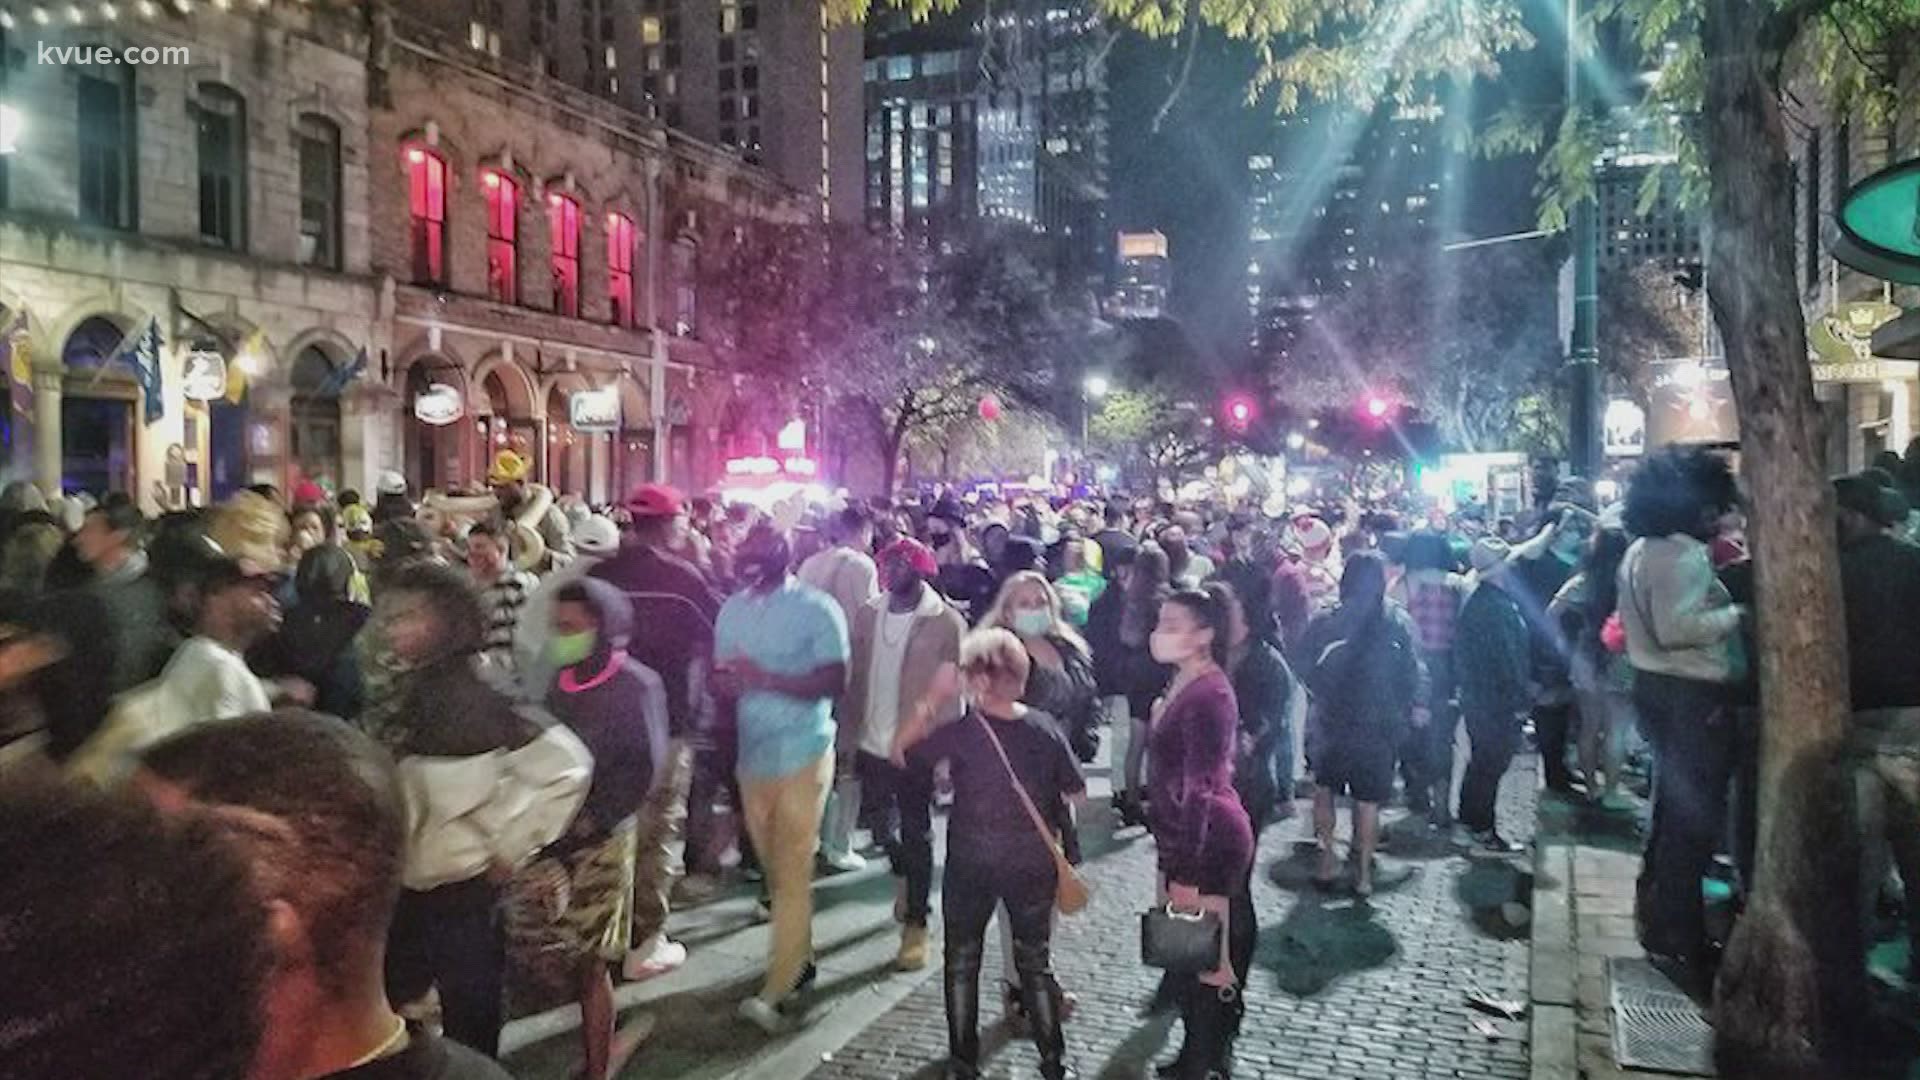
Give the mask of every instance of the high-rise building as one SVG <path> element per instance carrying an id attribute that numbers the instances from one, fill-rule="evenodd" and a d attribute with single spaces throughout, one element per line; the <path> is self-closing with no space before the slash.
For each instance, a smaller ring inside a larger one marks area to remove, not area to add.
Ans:
<path id="1" fill-rule="evenodd" d="M 1111 240 L 1107 227 L 1108 173 L 1107 91 L 1098 12 L 1088 0 L 1020 0 L 1003 6 L 964 1 L 956 10 L 917 24 L 900 13 L 875 17 L 867 38 L 867 209 L 869 220 L 912 231 L 932 229 L 942 222 L 980 217 L 1028 225 L 1052 239 L 1061 270 L 1078 281 L 1106 274 Z"/>
<path id="2" fill-rule="evenodd" d="M 1246 285 L 1252 326 L 1249 344 L 1263 360 L 1283 359 L 1323 298 L 1342 292 L 1388 257 L 1431 238 L 1438 199 L 1447 178 L 1447 161 L 1438 144 L 1439 106 L 1400 106 L 1369 118 L 1325 112 L 1279 121 L 1272 152 L 1249 156 L 1249 260 Z"/>
<path id="3" fill-rule="evenodd" d="M 828 25 L 824 4 L 792 0 L 455 0 L 407 12 L 466 42 L 473 52 L 531 65 L 550 77 L 609 99 L 697 139 L 731 148 L 751 163 L 764 164 L 792 186 L 819 193 L 823 209 L 833 220 L 858 220 L 861 213 L 861 30 L 853 25 Z"/>
<path id="4" fill-rule="evenodd" d="M 1664 135 L 1643 125 L 1624 125 L 1614 144 L 1601 153 L 1595 175 L 1599 237 L 1598 252 L 1601 270 L 1620 270 L 1646 261 L 1673 265 L 1700 261 L 1701 234 L 1699 216 L 1681 204 L 1677 179 L 1669 175 L 1658 186 L 1647 206 L 1641 206 L 1649 175 L 1664 168 L 1669 174 L 1676 159 Z"/>
<path id="5" fill-rule="evenodd" d="M 1163 233 L 1152 231 L 1141 233 L 1121 232 L 1118 238 L 1115 285 L 1107 304 L 1108 316 L 1118 319 L 1152 319 L 1161 317 L 1165 309 L 1171 278 L 1168 241 Z"/>

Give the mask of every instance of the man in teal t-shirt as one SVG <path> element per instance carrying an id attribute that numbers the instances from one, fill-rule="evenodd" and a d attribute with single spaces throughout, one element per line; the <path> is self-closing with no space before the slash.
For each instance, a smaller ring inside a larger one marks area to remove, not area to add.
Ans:
<path id="1" fill-rule="evenodd" d="M 773 916 L 768 972 L 760 993 L 742 1003 L 741 1016 L 772 1032 L 785 1025 L 780 1003 L 811 979 L 812 872 L 821 816 L 834 771 L 832 702 L 844 689 L 850 650 L 846 621 L 833 598 L 790 577 L 791 550 L 783 535 L 762 525 L 749 534 L 736 553 L 736 572 L 747 588 L 724 603 L 715 626 L 716 692 L 735 699 L 739 737 L 738 774 L 746 829 L 763 863 Z"/>

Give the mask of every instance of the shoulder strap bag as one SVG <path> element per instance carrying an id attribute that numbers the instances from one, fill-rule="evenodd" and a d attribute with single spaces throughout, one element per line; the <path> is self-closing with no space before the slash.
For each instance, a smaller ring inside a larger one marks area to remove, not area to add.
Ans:
<path id="1" fill-rule="evenodd" d="M 980 714 L 978 721 L 1002 763 L 1013 788 L 1039 835 L 1050 851 L 1056 867 L 1056 907 L 1061 913 L 1071 915 L 1085 909 L 1089 899 L 1089 890 L 1074 868 L 1067 860 L 1060 844 L 1033 802 L 1013 768 L 1002 744 L 987 718 Z"/>

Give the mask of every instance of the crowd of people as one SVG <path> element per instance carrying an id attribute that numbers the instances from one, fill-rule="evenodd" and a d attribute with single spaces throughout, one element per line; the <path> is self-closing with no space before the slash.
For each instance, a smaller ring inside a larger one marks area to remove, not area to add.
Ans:
<path id="1" fill-rule="evenodd" d="M 998 995 L 1036 1041 L 1044 1077 L 1069 1076 L 1065 1027 L 1076 1001 L 1052 973 L 1051 934 L 1074 863 L 1090 762 L 1111 761 L 1115 825 L 1150 829 L 1159 871 L 1140 898 L 1219 923 L 1219 959 L 1164 979 L 1157 1000 L 1180 1011 L 1185 1041 L 1161 1076 L 1227 1078 L 1256 936 L 1252 875 L 1260 833 L 1311 795 L 1315 887 L 1365 900 L 1375 891 L 1381 807 L 1395 801 L 1460 848 L 1506 856 L 1497 796 L 1530 726 L 1550 789 L 1626 814 L 1632 759 L 1651 755 L 1654 800 L 1636 914 L 1648 951 L 1704 971 L 1713 964 L 1699 884 L 1722 848 L 1750 867 L 1753 762 L 1752 581 L 1728 462 L 1705 450 L 1650 453 L 1611 507 L 1578 477 L 1553 484 L 1526 519 L 1333 505 L 1278 516 L 1149 499 L 924 496 L 757 509 L 647 484 L 602 511 L 526 483 L 526 461 L 503 451 L 487 498 L 415 500 L 398 474 L 383 475 L 371 505 L 353 491 L 248 489 L 211 508 L 148 518 L 126 497 L 46 499 L 24 483 L 0 493 L 0 838 L 15 872 L 0 880 L 5 1010 L 0 1075 L 368 1079 L 494 1077 L 509 983 L 580 1004 L 582 1076 L 611 1078 L 647 1038 L 649 1017 L 617 1018 L 613 982 L 660 976 L 689 956 L 666 932 L 671 909 L 755 881 L 771 928 L 764 979 L 737 1012 L 770 1033 L 801 1023 L 814 979 L 812 882 L 862 866 L 861 830 L 895 877 L 900 971 L 930 964 L 936 816 L 947 817 L 939 917 L 952 1076 L 978 1074 L 981 961 L 997 915 L 1006 959 Z M 1920 873 L 1920 682 L 1900 627 L 1920 586 L 1920 549 L 1897 537 L 1910 512 L 1894 478 L 1870 473 L 1837 481 L 1861 776 L 1902 874 Z"/>

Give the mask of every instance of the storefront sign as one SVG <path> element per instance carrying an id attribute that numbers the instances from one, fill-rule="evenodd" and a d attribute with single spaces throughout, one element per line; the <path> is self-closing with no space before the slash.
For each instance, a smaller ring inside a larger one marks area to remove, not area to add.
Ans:
<path id="1" fill-rule="evenodd" d="M 569 397 L 569 423 L 577 432 L 609 432 L 618 430 L 621 420 L 620 402 L 618 393 L 612 387 L 574 391 Z"/>
<path id="2" fill-rule="evenodd" d="M 211 401 L 223 397 L 227 393 L 228 376 L 226 360 L 218 350 L 196 349 L 187 353 L 184 360 L 182 383 L 184 396 L 189 400 L 203 402 Z"/>
<path id="3" fill-rule="evenodd" d="M 803 420 L 794 419 L 782 427 L 776 437 L 776 445 L 779 450 L 799 453 L 806 450 L 807 426 Z"/>
<path id="4" fill-rule="evenodd" d="M 464 399 L 458 388 L 444 383 L 435 383 L 428 386 L 417 395 L 414 402 L 414 414 L 416 419 L 423 423 L 434 426 L 444 426 L 459 420 L 464 414 Z"/>
<path id="5" fill-rule="evenodd" d="M 1646 444 L 1659 447 L 1671 443 L 1725 443 L 1738 441 L 1738 429 L 1729 374 L 1723 358 L 1655 362 L 1646 427 Z"/>
<path id="6" fill-rule="evenodd" d="M 1872 360 L 1871 340 L 1874 330 L 1902 314 L 1898 306 L 1877 302 L 1861 302 L 1840 305 L 1814 320 L 1809 327 L 1809 344 L 1813 352 L 1816 365 L 1844 365 Z"/>
<path id="7" fill-rule="evenodd" d="M 1816 382 L 1843 382 L 1879 383 L 1891 380 L 1902 380 L 1920 377 L 1920 362 L 1891 360 L 1869 359 L 1840 363 L 1817 363 L 1812 366 L 1813 376 Z"/>

